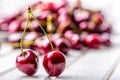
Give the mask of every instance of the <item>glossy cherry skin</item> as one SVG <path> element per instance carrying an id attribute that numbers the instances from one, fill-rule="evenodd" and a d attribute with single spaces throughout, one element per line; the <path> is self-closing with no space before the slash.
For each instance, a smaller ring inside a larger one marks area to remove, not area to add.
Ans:
<path id="1" fill-rule="evenodd" d="M 53 51 L 48 53 L 44 56 L 43 61 L 43 66 L 46 71 L 47 72 L 49 76 L 53 77 L 57 77 L 64 71 L 66 64 L 66 62 L 64 54 L 58 51 Z"/>
<path id="2" fill-rule="evenodd" d="M 92 34 L 88 35 L 85 39 L 85 42 L 86 46 L 90 47 L 91 48 L 99 48 L 100 46 L 99 35 L 97 34 Z"/>
<path id="3" fill-rule="evenodd" d="M 16 59 L 16 67 L 21 71 L 29 76 L 31 76 L 37 72 L 39 59 L 38 58 L 34 51 L 29 49 L 27 49 L 24 51 L 24 55 L 22 55 L 22 53 L 17 56 Z"/>

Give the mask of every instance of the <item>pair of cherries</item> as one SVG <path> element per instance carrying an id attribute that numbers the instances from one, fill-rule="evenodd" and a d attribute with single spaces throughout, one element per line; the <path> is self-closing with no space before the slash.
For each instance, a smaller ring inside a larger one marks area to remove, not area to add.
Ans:
<path id="1" fill-rule="evenodd" d="M 40 24 L 39 23 L 39 22 L 36 18 L 32 12 L 30 8 L 28 8 L 28 21 L 26 27 L 23 32 L 21 39 L 20 45 L 22 53 L 17 56 L 16 59 L 16 67 L 21 71 L 29 76 L 31 76 L 37 72 L 39 63 L 39 59 L 37 55 L 36 56 L 36 52 L 30 49 L 27 49 L 23 51 L 22 45 L 23 43 L 22 44 L 23 37 L 28 25 L 30 17 L 30 13 L 32 16 L 38 23 L 40 27 L 43 31 L 44 33 L 47 37 L 50 42 L 51 46 L 51 47 L 53 51 L 49 52 L 48 53 L 44 55 L 43 62 L 43 66 L 50 77 L 51 76 L 57 77 L 64 71 L 66 63 L 65 57 L 63 53 L 59 51 L 54 51 L 53 48 L 52 44 L 47 34 Z"/>

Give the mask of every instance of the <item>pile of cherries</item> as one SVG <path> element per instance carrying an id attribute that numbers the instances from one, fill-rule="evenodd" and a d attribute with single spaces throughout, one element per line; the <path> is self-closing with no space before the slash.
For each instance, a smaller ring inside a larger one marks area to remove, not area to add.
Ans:
<path id="1" fill-rule="evenodd" d="M 37 71 L 39 59 L 38 58 L 33 50 L 37 51 L 41 54 L 45 54 L 43 62 L 43 65 L 48 73 L 49 73 L 49 76 L 58 76 L 61 74 L 65 67 L 65 59 L 64 54 L 67 54 L 70 49 L 81 50 L 79 49 L 88 48 L 92 48 L 97 49 L 104 45 L 105 46 L 109 46 L 111 45 L 110 36 L 112 28 L 110 24 L 106 21 L 105 22 L 104 16 L 101 11 L 96 11 L 88 9 L 82 8 L 80 0 L 76 0 L 76 2 L 72 8 L 70 6 L 67 0 L 59 0 L 58 4 L 57 4 L 53 1 L 45 2 L 41 2 L 41 1 L 35 4 L 31 7 L 33 13 L 36 17 L 42 27 L 48 35 L 50 39 L 50 42 L 49 40 L 46 36 L 43 31 L 33 17 L 30 17 L 30 24 L 28 28 L 26 29 L 26 33 L 23 37 L 23 42 L 22 44 L 24 48 L 31 48 L 29 49 L 24 51 L 19 55 L 17 57 L 16 62 L 18 69 L 29 75 L 33 75 Z M 8 41 L 14 48 L 18 48 L 20 47 L 19 43 L 21 39 L 22 31 L 25 30 L 25 25 L 27 22 L 26 11 L 21 11 L 21 12 L 11 17 L 4 20 L 0 21 L 0 30 L 9 32 L 10 34 L 8 37 Z M 51 43 L 55 50 L 56 51 L 52 51 L 51 45 Z"/>
<path id="2" fill-rule="evenodd" d="M 75 49 L 79 50 L 85 47 L 92 48 L 100 48 L 101 45 L 109 46 L 111 45 L 110 38 L 111 29 L 111 25 L 106 22 L 103 15 L 101 11 L 95 11 L 88 9 L 83 8 L 79 0 L 77 0 L 73 7 L 71 8 L 68 3 L 67 0 L 57 0 L 61 2 L 57 2 L 60 4 L 56 4 L 56 3 L 51 1 L 47 2 L 38 2 L 38 3 L 33 5 L 32 8 L 32 10 L 35 15 L 40 22 L 46 32 L 50 35 L 51 35 L 52 42 L 56 50 L 58 50 L 64 53 L 65 54 L 67 54 L 68 50 L 71 49 Z M 50 46 L 50 45 L 48 40 L 45 38 L 43 33 L 39 26 L 33 18 L 31 17 L 30 21 L 31 23 L 28 28 L 24 38 L 23 43 L 24 48 L 30 48 L 38 51 L 42 53 L 40 54 L 45 54 L 52 49 L 48 47 Z M 9 43 L 16 48 L 20 48 L 19 44 L 21 32 L 24 30 L 24 27 L 26 23 L 27 18 L 26 15 L 26 11 L 23 11 L 18 14 L 4 20 L 0 23 L 0 30 L 4 31 L 8 31 L 10 34 L 8 38 Z"/>

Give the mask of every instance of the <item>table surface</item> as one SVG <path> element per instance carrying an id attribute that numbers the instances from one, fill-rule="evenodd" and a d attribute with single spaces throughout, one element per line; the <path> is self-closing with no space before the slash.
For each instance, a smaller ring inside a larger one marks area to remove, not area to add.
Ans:
<path id="1" fill-rule="evenodd" d="M 107 21 L 111 23 L 113 27 L 113 32 L 111 36 L 112 46 L 108 48 L 104 48 L 106 47 L 96 50 L 92 49 L 86 50 L 82 50 L 78 51 L 72 50 L 69 51 L 68 56 L 66 56 L 67 64 L 66 68 L 62 74 L 57 78 L 53 80 L 103 80 L 108 74 L 109 69 L 112 69 L 113 67 L 112 65 L 119 59 L 120 55 L 120 22 L 120 10 L 118 10 L 119 7 L 118 0 L 102 0 L 98 1 L 94 0 L 81 0 L 86 6 L 84 7 L 89 7 L 95 9 L 102 9 L 103 13 L 104 13 L 107 20 Z M 41 56 L 39 57 L 40 61 L 39 69 L 37 73 L 33 76 L 31 77 L 27 76 L 16 69 L 15 64 L 15 60 L 18 53 L 19 55 L 20 50 L 18 49 L 13 49 L 10 45 L 6 44 L 3 44 L 1 47 L 0 60 L 0 80 L 52 80 L 54 79 L 48 78 L 48 76 L 43 68 L 42 63 L 43 56 Z M 118 63 L 118 65 L 115 70 L 115 71 L 110 79 L 111 80 L 120 80 L 120 63 Z M 10 8 L 10 6 L 18 2 L 20 2 L 22 6 L 23 7 L 24 7 L 29 4 L 30 4 L 35 0 L 26 0 L 27 3 L 24 3 L 23 1 L 23 5 L 21 0 L 17 0 L 14 3 L 15 0 L 12 1 L 11 0 L 8 7 L 6 8 L 13 9 L 13 6 Z M 5 6 L 5 4 L 8 4 L 7 1 L 9 2 L 8 0 L 1 0 L 0 6 L 1 12 L 0 10 L 0 15 L 8 15 L 8 13 L 6 13 L 3 6 Z M 0 37 L 5 37 L 5 33 L 0 32 Z M 10 12 L 9 10 L 9 14 L 13 13 L 16 10 L 11 10 Z M 15 7 L 20 9 L 21 9 L 20 6 Z M 5 13 L 7 14 L 2 14 Z M 2 11 L 3 9 L 3 13 Z"/>

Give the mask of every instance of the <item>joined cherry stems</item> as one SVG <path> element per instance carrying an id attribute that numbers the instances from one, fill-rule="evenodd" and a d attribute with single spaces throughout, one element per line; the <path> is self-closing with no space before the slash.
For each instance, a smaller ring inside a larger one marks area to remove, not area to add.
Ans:
<path id="1" fill-rule="evenodd" d="M 30 20 L 30 14 L 32 16 L 35 21 L 36 21 L 43 32 L 48 39 L 50 43 L 52 51 L 54 50 L 53 44 L 52 43 L 48 35 L 40 23 L 40 22 L 33 13 L 30 7 L 28 7 L 28 9 L 27 14 L 28 14 L 27 18 L 27 22 L 23 32 L 22 33 L 20 43 L 20 48 L 23 56 L 25 56 L 23 50 L 23 39 L 26 31 L 29 26 Z"/>

